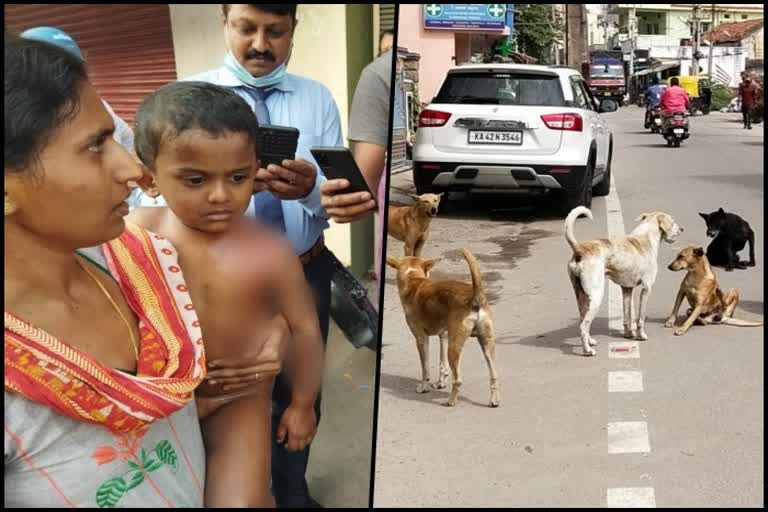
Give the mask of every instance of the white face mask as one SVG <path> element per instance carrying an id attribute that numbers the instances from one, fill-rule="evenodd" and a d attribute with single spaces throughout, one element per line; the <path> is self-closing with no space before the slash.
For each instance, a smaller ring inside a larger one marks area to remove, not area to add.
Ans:
<path id="1" fill-rule="evenodd" d="M 244 83 L 253 87 L 262 88 L 271 86 L 280 82 L 284 79 L 286 72 L 286 63 L 284 62 L 267 75 L 259 77 L 253 77 L 244 66 L 242 66 L 232 54 L 230 50 L 225 57 L 224 62 L 225 67 L 229 70 L 240 80 Z"/>

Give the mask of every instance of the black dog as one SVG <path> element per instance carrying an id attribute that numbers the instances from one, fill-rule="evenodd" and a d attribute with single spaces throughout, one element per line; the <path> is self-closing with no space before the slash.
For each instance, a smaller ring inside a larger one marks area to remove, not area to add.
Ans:
<path id="1" fill-rule="evenodd" d="M 718 266 L 724 266 L 726 271 L 731 271 L 735 268 L 745 269 L 749 266 L 755 266 L 754 245 L 754 232 L 746 221 L 737 215 L 726 212 L 722 208 L 710 214 L 698 213 L 707 223 L 707 236 L 715 238 L 706 250 L 706 255 L 711 265 Z M 740 261 L 737 252 L 743 249 L 748 241 L 750 262 Z"/>

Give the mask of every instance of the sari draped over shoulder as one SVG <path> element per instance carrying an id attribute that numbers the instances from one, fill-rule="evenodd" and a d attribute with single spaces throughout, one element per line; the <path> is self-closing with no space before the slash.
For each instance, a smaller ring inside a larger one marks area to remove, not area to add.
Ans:
<path id="1" fill-rule="evenodd" d="M 140 433 L 146 430 L 153 421 L 166 417 L 180 409 L 193 399 L 193 392 L 205 376 L 205 356 L 199 323 L 178 263 L 178 252 L 166 239 L 127 222 L 126 231 L 118 238 L 101 246 L 107 268 L 120 287 L 129 305 L 139 319 L 140 340 L 136 376 L 107 367 L 70 345 L 31 325 L 6 310 L 4 314 L 4 360 L 5 388 L 35 402 L 40 403 L 76 420 L 98 424 L 117 434 Z"/>

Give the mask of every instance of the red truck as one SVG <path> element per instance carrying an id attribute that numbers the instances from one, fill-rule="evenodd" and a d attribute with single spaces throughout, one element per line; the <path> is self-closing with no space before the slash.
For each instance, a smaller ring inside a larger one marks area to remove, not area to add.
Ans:
<path id="1" fill-rule="evenodd" d="M 623 55 L 622 51 L 618 50 L 597 50 L 589 52 L 589 62 L 583 65 L 582 73 L 589 85 L 593 95 L 597 98 L 611 98 L 617 101 L 619 105 L 623 105 L 623 100 L 626 93 L 626 85 Z"/>

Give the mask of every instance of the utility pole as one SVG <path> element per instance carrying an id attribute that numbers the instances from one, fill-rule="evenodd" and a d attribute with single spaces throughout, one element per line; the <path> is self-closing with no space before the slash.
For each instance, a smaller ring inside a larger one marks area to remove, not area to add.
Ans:
<path id="1" fill-rule="evenodd" d="M 709 79 L 712 80 L 714 75 L 713 70 L 713 57 L 714 41 L 710 40 L 709 43 L 708 68 Z M 715 12 L 716 4 L 711 4 L 711 16 L 710 31 L 713 31 L 715 27 Z"/>
<path id="2" fill-rule="evenodd" d="M 569 33 L 569 27 L 568 4 L 564 4 L 565 26 L 565 65 L 568 66 L 571 64 L 570 54 Z"/>
<path id="3" fill-rule="evenodd" d="M 629 76 L 631 81 L 634 74 L 634 58 L 635 36 L 636 11 L 633 3 L 630 9 L 629 20 L 629 35 L 630 47 L 629 70 Z"/>
<path id="4" fill-rule="evenodd" d="M 693 26 L 693 44 L 692 67 L 692 76 L 698 76 L 699 72 L 698 58 L 697 58 L 699 50 L 700 25 L 699 12 L 700 4 L 693 4 L 692 19 L 691 21 Z"/>

